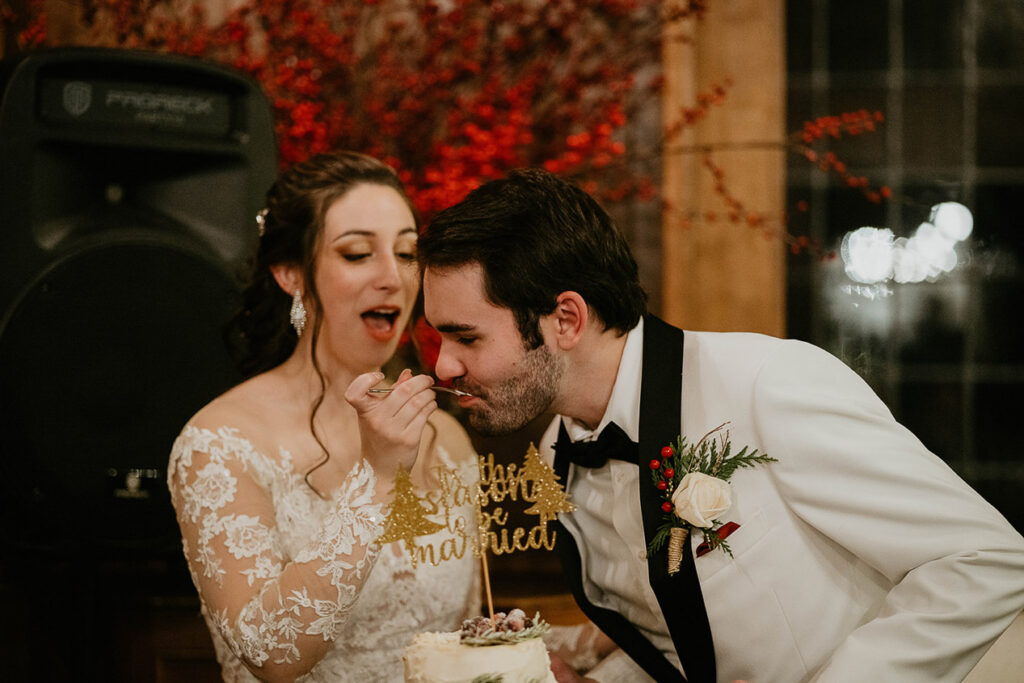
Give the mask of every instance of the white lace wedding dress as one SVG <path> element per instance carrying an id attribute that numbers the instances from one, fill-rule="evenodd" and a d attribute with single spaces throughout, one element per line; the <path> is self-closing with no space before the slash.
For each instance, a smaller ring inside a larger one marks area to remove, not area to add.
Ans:
<path id="1" fill-rule="evenodd" d="M 295 662 L 306 646 L 320 647 L 332 640 L 328 654 L 299 681 L 403 681 L 402 652 L 417 631 L 455 631 L 464 619 L 480 613 L 478 562 L 470 552 L 436 566 L 420 561 L 415 568 L 399 542 L 380 548 L 374 541 L 383 529 L 381 504 L 373 502 L 374 473 L 365 461 L 355 467 L 329 501 L 319 498 L 294 468 L 287 449 L 274 454 L 259 453 L 238 431 L 223 426 L 215 432 L 189 425 L 181 433 L 173 446 L 167 478 L 182 530 L 184 551 L 226 681 L 257 681 L 241 661 L 261 666 L 268 662 Z M 434 457 L 457 470 L 465 482 L 476 482 L 477 460 L 462 453 L 459 464 L 438 437 Z M 418 545 L 453 537 L 444 528 L 433 535 L 417 538 Z M 457 513 L 472 521 L 472 509 L 467 504 Z M 445 524 L 443 510 L 429 518 Z"/>

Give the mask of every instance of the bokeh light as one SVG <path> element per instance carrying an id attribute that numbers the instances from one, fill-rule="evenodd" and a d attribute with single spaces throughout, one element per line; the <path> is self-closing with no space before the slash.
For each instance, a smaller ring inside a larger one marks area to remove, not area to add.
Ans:
<path id="1" fill-rule="evenodd" d="M 896 237 L 889 228 L 863 227 L 846 234 L 843 238 L 840 251 L 846 274 L 853 281 L 866 284 L 877 284 L 892 280 L 898 283 L 913 283 L 936 279 L 953 271 L 960 261 L 955 247 L 973 232 L 973 217 L 967 206 L 954 202 L 943 202 L 932 207 L 928 221 L 921 223 L 910 238 Z"/>

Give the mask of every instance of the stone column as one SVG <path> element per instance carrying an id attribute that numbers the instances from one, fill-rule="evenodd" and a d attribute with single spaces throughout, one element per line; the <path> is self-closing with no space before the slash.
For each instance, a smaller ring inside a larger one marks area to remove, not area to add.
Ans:
<path id="1" fill-rule="evenodd" d="M 698 93 L 731 79 L 723 106 L 713 106 L 705 119 L 686 129 L 682 137 L 666 147 L 663 160 L 664 194 L 671 207 L 663 216 L 662 313 L 669 322 L 688 329 L 723 331 L 754 331 L 780 336 L 785 334 L 785 245 L 780 235 L 785 193 L 785 152 L 779 145 L 785 136 L 785 9 L 783 0 L 728 0 L 710 3 L 704 19 L 672 28 L 693 38 L 687 42 L 666 40 L 663 56 L 666 76 L 663 115 L 666 127 L 679 119 L 680 107 L 695 107 Z M 702 164 L 701 148 L 707 147 L 724 174 L 724 182 L 730 193 L 744 204 L 745 210 L 738 223 L 728 220 L 729 210 L 714 189 L 715 179 Z M 775 220 L 764 227 L 751 228 L 746 221 L 747 210 Z M 765 227 L 773 230 L 774 237 L 765 237 Z"/>

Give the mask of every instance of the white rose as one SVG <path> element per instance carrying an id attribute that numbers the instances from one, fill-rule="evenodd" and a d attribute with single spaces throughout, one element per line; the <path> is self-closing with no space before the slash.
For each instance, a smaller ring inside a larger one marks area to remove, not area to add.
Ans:
<path id="1" fill-rule="evenodd" d="M 672 501 L 676 513 L 681 519 L 698 528 L 710 528 L 714 520 L 731 507 L 731 487 L 723 480 L 698 472 L 691 472 L 684 476 L 679 486 L 672 496 Z"/>

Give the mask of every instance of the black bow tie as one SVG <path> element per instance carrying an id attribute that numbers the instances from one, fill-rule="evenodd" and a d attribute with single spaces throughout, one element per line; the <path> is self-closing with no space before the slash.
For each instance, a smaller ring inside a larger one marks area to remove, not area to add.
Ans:
<path id="1" fill-rule="evenodd" d="M 559 455 L 564 455 L 571 462 L 583 467 L 594 468 L 602 467 L 610 459 L 617 459 L 636 464 L 638 444 L 630 439 L 618 425 L 613 422 L 607 425 L 596 440 L 575 442 L 571 441 L 565 428 L 564 423 L 560 426 L 559 435 L 555 448 Z"/>

